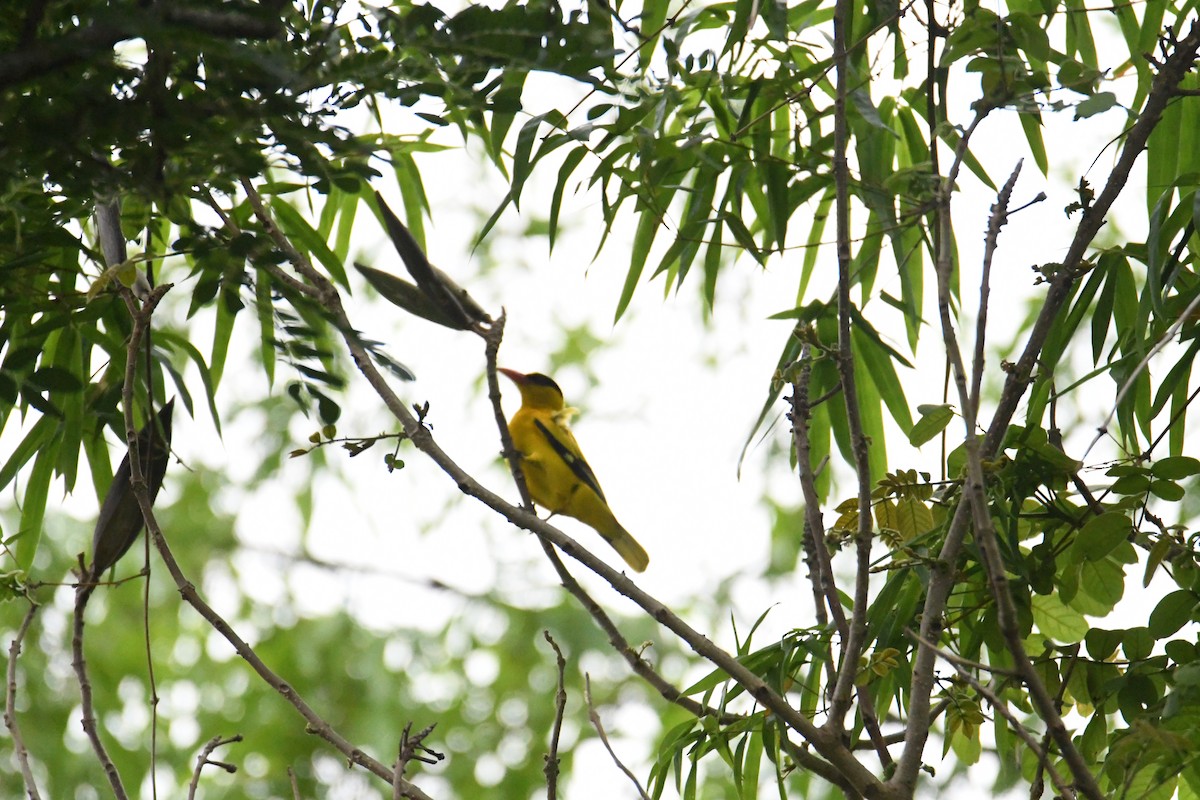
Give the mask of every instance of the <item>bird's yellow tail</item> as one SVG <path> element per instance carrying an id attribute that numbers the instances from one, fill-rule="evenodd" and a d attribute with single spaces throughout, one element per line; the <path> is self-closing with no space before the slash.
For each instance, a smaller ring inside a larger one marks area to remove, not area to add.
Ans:
<path id="1" fill-rule="evenodd" d="M 603 536 L 631 568 L 638 572 L 642 572 L 647 568 L 649 561 L 649 556 L 641 545 L 621 526 L 614 520 L 611 526 L 605 526 L 605 530 L 599 530 Z"/>

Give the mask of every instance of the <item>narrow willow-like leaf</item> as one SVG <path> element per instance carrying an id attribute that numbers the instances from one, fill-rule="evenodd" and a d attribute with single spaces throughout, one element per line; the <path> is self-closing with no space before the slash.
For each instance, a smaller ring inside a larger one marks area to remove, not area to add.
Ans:
<path id="1" fill-rule="evenodd" d="M 102 503 L 113 478 L 113 473 L 111 460 L 107 442 L 105 438 L 105 427 L 97 422 L 82 438 L 81 445 L 87 459 L 93 487 L 96 493 L 97 507 Z"/>
<path id="2" fill-rule="evenodd" d="M 581 146 L 568 153 L 559 169 L 549 211 L 548 232 L 548 248 L 552 252 L 557 237 L 561 207 L 565 189 L 571 175 L 588 152 L 585 147 Z"/>
<path id="3" fill-rule="evenodd" d="M 854 374 L 858 399 L 858 407 L 862 431 L 870 445 L 868 449 L 868 458 L 870 473 L 868 477 L 871 486 L 887 473 L 886 440 L 884 426 L 881 396 L 870 374 L 866 361 L 859 357 L 859 351 L 855 347 Z M 852 342 L 858 338 L 852 326 L 851 333 Z M 850 452 L 848 448 L 844 451 L 850 464 Z"/>
<path id="4" fill-rule="evenodd" d="M 364 196 L 362 192 L 356 193 L 343 192 L 339 200 L 337 217 L 337 227 L 332 246 L 335 257 L 344 264 L 350 257 L 350 245 L 359 206 Z"/>
<path id="5" fill-rule="evenodd" d="M 506 194 L 485 223 L 476 238 L 475 247 L 489 234 L 511 202 L 511 194 Z"/>
<path id="6" fill-rule="evenodd" d="M 632 246 L 630 264 L 614 316 L 614 323 L 619 321 L 631 300 L 649 255 L 650 248 L 660 227 L 660 221 L 650 209 L 642 209 L 640 215 Z"/>
<path id="7" fill-rule="evenodd" d="M 426 237 L 424 225 L 424 216 L 430 210 L 421 175 L 414 158 L 410 154 L 402 152 L 393 154 L 394 171 L 400 191 L 405 214 L 405 224 L 414 239 L 422 250 L 426 250 Z"/>
<path id="8" fill-rule="evenodd" d="M 547 118 L 547 114 L 540 114 L 525 122 L 518 134 L 512 160 L 512 177 L 510 194 L 514 207 L 519 210 L 520 194 L 533 166 L 532 154 L 537 135 L 541 125 Z"/>
<path id="9" fill-rule="evenodd" d="M 57 436 L 53 436 L 38 453 L 28 477 L 22 497 L 21 513 L 18 531 L 20 535 L 12 549 L 18 567 L 27 571 L 31 568 L 34 557 L 40 544 L 44 514 L 60 441 Z"/>
<path id="10" fill-rule="evenodd" d="M 812 223 L 806 240 L 804 258 L 796 299 L 797 306 L 802 304 L 806 297 L 807 288 L 815 268 L 821 244 L 821 240 L 825 230 L 836 195 L 835 189 L 831 186 L 826 191 L 822 197 L 812 218 Z"/>
<path id="11" fill-rule="evenodd" d="M 40 416 L 0 469 L 0 491 L 9 485 L 27 462 L 37 454 L 48 448 L 57 428 L 57 420 L 49 416 Z"/>
<path id="12" fill-rule="evenodd" d="M 705 307 L 710 314 L 715 304 L 715 291 L 723 254 L 723 234 L 725 217 L 721 217 L 713 221 L 709 244 L 705 255 L 703 296 L 705 301 Z"/>
<path id="13" fill-rule="evenodd" d="M 316 258 L 338 285 L 349 290 L 349 282 L 344 266 L 329 247 L 327 243 L 298 211 L 281 197 L 272 197 L 270 204 L 271 208 L 284 231 L 296 244 Z"/>
<path id="14" fill-rule="evenodd" d="M 224 303 L 217 303 L 216 310 L 212 344 L 208 363 L 214 389 L 220 385 L 226 362 L 235 322 L 235 313 Z"/>
<path id="15" fill-rule="evenodd" d="M 760 167 L 764 173 L 764 181 L 770 214 L 769 219 L 764 221 L 764 230 L 769 232 L 776 248 L 781 252 L 785 249 L 788 222 L 791 211 L 788 190 L 790 170 L 782 163 L 773 160 Z"/>
<path id="16" fill-rule="evenodd" d="M 856 325 L 851 328 L 856 360 L 861 360 L 866 368 L 868 376 L 897 424 L 903 431 L 913 428 L 913 421 L 904 391 L 893 362 L 895 355 L 894 351 L 881 347 L 877 339 L 869 335 L 866 330 Z M 910 369 L 912 364 L 906 364 Z"/>
<path id="17" fill-rule="evenodd" d="M 1087 65 L 1097 69 L 1101 68 L 1098 59 L 1096 45 L 1092 35 L 1087 10 L 1082 0 L 1066 0 L 1066 10 L 1065 17 L 1067 25 L 1066 37 L 1067 45 L 1067 54 L 1073 56 L 1077 55 Z"/>
<path id="18" fill-rule="evenodd" d="M 186 338 L 171 331 L 161 331 L 156 334 L 159 341 L 181 351 L 195 366 L 200 375 L 204 387 L 209 413 L 215 428 L 221 434 L 221 422 L 219 413 L 215 403 L 216 387 L 212 379 L 211 372 L 200 351 Z"/>
<path id="19" fill-rule="evenodd" d="M 1039 113 L 1021 112 L 1018 116 L 1033 158 L 1043 176 L 1047 176 L 1049 167 L 1048 158 L 1042 133 L 1041 117 Z"/>
<path id="20" fill-rule="evenodd" d="M 65 493 L 70 493 L 74 490 L 78 468 L 78 462 L 83 434 L 85 410 L 85 395 L 81 390 L 51 392 L 51 400 L 63 410 L 64 416 L 59 447 L 59 455 L 56 470 L 63 477 Z M 72 377 L 87 374 L 88 366 L 83 361 L 83 349 L 81 339 L 73 328 L 67 327 L 60 338 L 55 355 L 55 364 Z"/>

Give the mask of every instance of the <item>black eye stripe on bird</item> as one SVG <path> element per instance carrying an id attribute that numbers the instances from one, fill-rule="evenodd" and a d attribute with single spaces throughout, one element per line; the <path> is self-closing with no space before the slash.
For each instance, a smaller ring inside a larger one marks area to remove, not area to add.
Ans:
<path id="1" fill-rule="evenodd" d="M 566 408 L 561 390 L 553 379 L 540 373 L 526 374 L 502 368 L 502 373 L 516 384 L 521 393 L 522 405 L 509 421 L 509 430 L 515 447 L 521 454 L 521 466 L 530 495 L 535 503 L 552 512 L 575 518 L 595 529 L 636 572 L 645 570 L 649 561 L 647 553 L 616 519 L 591 468 L 587 463 L 568 425 L 571 410 Z"/>

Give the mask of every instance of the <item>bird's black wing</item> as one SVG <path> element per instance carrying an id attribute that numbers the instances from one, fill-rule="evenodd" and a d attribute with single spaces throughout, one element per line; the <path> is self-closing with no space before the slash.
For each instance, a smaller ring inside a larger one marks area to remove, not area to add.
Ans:
<path id="1" fill-rule="evenodd" d="M 594 491 L 601 500 L 607 502 L 603 492 L 593 471 L 584 459 L 550 430 L 540 419 L 535 419 L 534 423 L 538 429 L 545 437 L 554 450 L 570 468 L 577 478 Z"/>

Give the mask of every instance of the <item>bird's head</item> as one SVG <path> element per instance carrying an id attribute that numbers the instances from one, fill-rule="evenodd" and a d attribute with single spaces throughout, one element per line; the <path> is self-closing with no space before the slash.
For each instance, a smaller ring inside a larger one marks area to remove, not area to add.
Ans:
<path id="1" fill-rule="evenodd" d="M 555 381 L 548 376 L 540 373 L 524 374 L 511 369 L 499 368 L 499 371 L 515 383 L 521 394 L 523 406 L 535 408 L 543 408 L 555 411 L 562 409 L 565 405 L 562 391 Z"/>

